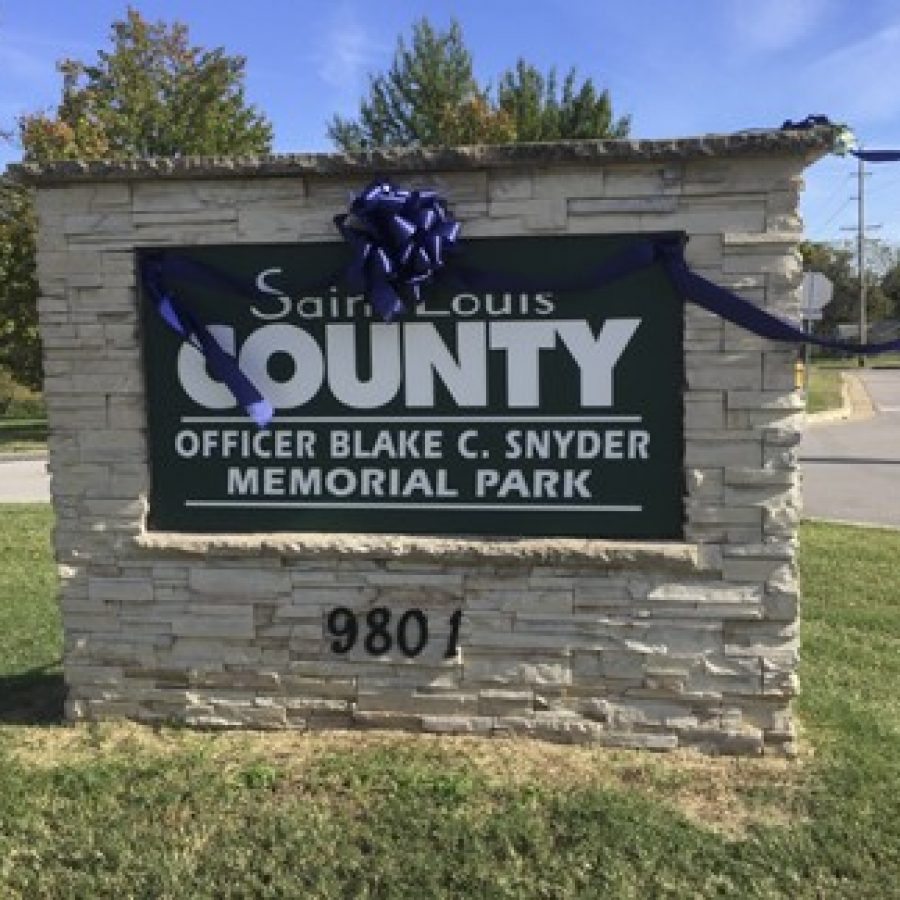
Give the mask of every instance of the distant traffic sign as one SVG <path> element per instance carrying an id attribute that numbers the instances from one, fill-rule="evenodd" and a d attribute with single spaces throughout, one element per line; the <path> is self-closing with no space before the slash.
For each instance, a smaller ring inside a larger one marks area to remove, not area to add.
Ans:
<path id="1" fill-rule="evenodd" d="M 803 319 L 810 321 L 818 321 L 822 319 L 822 310 L 831 301 L 833 294 L 833 283 L 821 272 L 806 272 L 803 277 L 801 314 Z"/>

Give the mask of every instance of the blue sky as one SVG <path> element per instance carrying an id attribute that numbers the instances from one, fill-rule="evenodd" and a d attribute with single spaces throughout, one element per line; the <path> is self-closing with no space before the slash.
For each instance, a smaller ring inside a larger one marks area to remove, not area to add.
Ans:
<path id="1" fill-rule="evenodd" d="M 359 0 L 206 0 L 137 0 L 133 3 L 147 18 L 186 21 L 195 43 L 246 55 L 248 97 L 274 121 L 276 151 L 329 150 L 325 125 L 333 113 L 352 114 L 366 85 L 366 73 L 388 67 L 397 38 L 420 15 L 444 26 L 452 15 L 460 20 L 481 81 L 492 80 L 521 55 L 544 68 L 576 66 L 579 74 L 609 88 L 617 113 L 631 113 L 636 137 L 668 137 L 781 125 L 782 120 L 819 112 L 850 124 L 866 147 L 900 148 L 900 3 L 894 0 L 632 0 L 626 3 L 601 0 L 423 0 L 366 3 Z M 0 0 L 0 128 L 11 126 L 19 113 L 54 106 L 61 85 L 53 63 L 64 56 L 90 60 L 108 44 L 109 23 L 123 15 L 126 3 L 107 0 Z M 809 170 L 803 208 L 808 236 L 819 240 L 847 237 L 841 228 L 855 225 L 855 160 L 828 157 Z M 875 235 L 900 242 L 900 163 L 873 166 L 867 185 L 868 220 L 883 227 Z M 18 157 L 16 147 L 0 145 L 0 165 Z"/>

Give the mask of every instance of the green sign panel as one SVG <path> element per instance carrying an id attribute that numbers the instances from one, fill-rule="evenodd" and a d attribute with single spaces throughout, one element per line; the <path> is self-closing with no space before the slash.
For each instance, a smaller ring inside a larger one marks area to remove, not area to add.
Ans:
<path id="1" fill-rule="evenodd" d="M 211 376 L 202 356 L 167 327 L 145 296 L 143 316 L 151 475 L 149 524 L 152 529 L 200 532 L 299 531 L 674 539 L 682 536 L 682 303 L 658 265 L 596 289 L 560 293 L 553 286 L 621 251 L 633 236 L 472 238 L 463 244 L 467 266 L 509 273 L 536 286 L 530 291 L 469 292 L 447 281 L 433 289 L 427 302 L 396 323 L 380 322 L 362 298 L 337 286 L 320 288 L 349 261 L 348 247 L 338 243 L 180 248 L 181 255 L 257 286 L 258 298 L 239 295 L 206 278 L 174 284 L 176 296 L 204 322 L 276 409 L 271 426 L 261 430 L 247 419 L 226 387 Z"/>

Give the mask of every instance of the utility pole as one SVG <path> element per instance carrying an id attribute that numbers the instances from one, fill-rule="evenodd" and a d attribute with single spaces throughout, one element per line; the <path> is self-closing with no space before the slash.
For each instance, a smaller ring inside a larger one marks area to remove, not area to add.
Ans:
<path id="1" fill-rule="evenodd" d="M 867 339 L 866 290 L 865 265 L 865 213 L 864 190 L 865 173 L 863 157 L 858 156 L 858 263 L 859 285 L 859 344 L 865 344 Z M 864 367 L 866 363 L 864 354 L 858 354 L 858 367 Z"/>
<path id="2" fill-rule="evenodd" d="M 861 157 L 857 157 L 858 163 L 857 175 L 858 185 L 858 192 L 856 198 L 858 202 L 858 220 L 856 228 L 850 226 L 841 228 L 842 231 L 856 231 L 857 237 L 857 257 L 859 282 L 858 293 L 858 312 L 859 344 L 866 344 L 868 334 L 867 311 L 866 258 L 866 249 L 867 231 L 881 229 L 881 224 L 867 225 L 865 219 L 865 180 L 869 173 L 866 172 L 864 161 Z M 858 366 L 863 368 L 866 364 L 866 357 L 862 354 L 858 354 Z"/>

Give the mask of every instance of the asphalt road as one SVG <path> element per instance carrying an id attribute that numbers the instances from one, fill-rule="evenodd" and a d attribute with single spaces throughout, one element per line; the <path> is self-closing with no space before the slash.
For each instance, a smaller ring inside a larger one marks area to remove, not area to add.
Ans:
<path id="1" fill-rule="evenodd" d="M 803 473 L 804 516 L 900 527 L 900 369 L 868 369 L 858 372 L 873 402 L 875 414 L 864 419 L 808 425 L 800 450 Z M 0 502 L 44 502 L 49 500 L 49 478 L 44 460 L 0 461 Z"/>
<path id="2" fill-rule="evenodd" d="M 799 450 L 803 473 L 804 515 L 808 517 L 900 527 L 900 369 L 866 369 L 857 371 L 873 403 L 874 415 L 863 419 L 809 425 Z"/>

